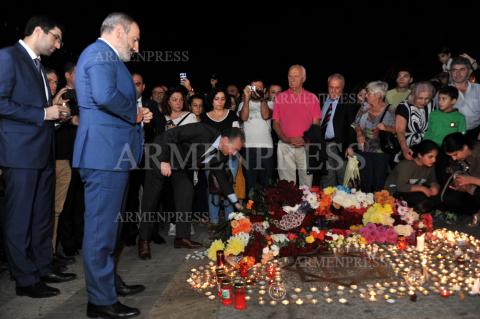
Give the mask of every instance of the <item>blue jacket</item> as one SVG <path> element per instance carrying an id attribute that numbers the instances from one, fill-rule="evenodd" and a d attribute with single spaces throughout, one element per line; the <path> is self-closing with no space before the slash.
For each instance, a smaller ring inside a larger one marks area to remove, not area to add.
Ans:
<path id="1" fill-rule="evenodd" d="M 76 66 L 76 79 L 75 83 L 80 116 L 80 122 L 77 132 L 74 149 L 73 160 L 73 167 L 106 170 L 115 170 L 126 171 L 137 166 L 142 154 L 143 142 L 141 126 L 136 123 L 136 115 L 137 111 L 135 87 L 130 72 L 111 47 L 101 40 L 97 40 L 83 51 Z"/>
<path id="2" fill-rule="evenodd" d="M 16 42 L 15 46 L 0 49 L 0 166 L 15 168 L 42 169 L 49 163 L 53 163 L 54 131 L 53 121 L 44 121 L 44 108 L 48 106 L 43 79 L 25 48 Z"/>

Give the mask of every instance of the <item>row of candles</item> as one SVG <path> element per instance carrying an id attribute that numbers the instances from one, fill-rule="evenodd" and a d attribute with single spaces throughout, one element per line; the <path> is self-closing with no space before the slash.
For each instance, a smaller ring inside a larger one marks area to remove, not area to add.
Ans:
<path id="1" fill-rule="evenodd" d="M 292 304 L 301 305 L 305 303 L 316 304 L 320 301 L 315 294 L 322 291 L 326 303 L 332 303 L 336 297 L 339 303 L 343 304 L 348 302 L 348 295 L 354 296 L 357 292 L 360 298 L 372 302 L 382 299 L 390 303 L 395 303 L 395 297 L 401 298 L 409 294 L 412 301 L 416 301 L 418 294 L 428 295 L 433 292 L 447 298 L 456 293 L 463 299 L 466 292 L 472 295 L 480 294 L 480 271 L 478 263 L 480 256 L 480 242 L 472 236 L 443 229 L 433 232 L 433 240 L 427 243 L 423 234 L 417 237 L 416 247 L 405 245 L 379 246 L 375 244 L 366 246 L 365 253 L 369 258 L 379 258 L 393 269 L 395 276 L 392 281 L 386 281 L 382 283 L 368 284 L 361 288 L 357 285 L 343 286 L 337 286 L 336 294 L 332 292 L 330 286 L 325 286 L 322 290 L 315 287 L 308 287 L 306 296 L 299 296 L 303 289 L 298 287 L 293 289 L 292 293 L 287 296 L 287 289 L 283 283 L 282 270 L 277 259 L 264 265 L 256 264 L 250 269 L 241 268 L 237 269 L 226 264 L 222 251 L 217 252 L 217 266 L 211 261 L 207 267 L 201 266 L 197 269 L 192 269 L 190 277 L 187 281 L 194 289 L 201 291 L 216 288 L 216 295 L 210 291 L 205 292 L 206 297 L 213 300 L 219 297 L 225 306 L 234 305 L 235 309 L 243 310 L 254 295 L 254 288 L 257 288 L 258 298 L 258 304 L 263 305 L 267 303 L 267 292 L 270 297 L 269 304 L 274 305 L 281 304 L 285 305 Z M 426 282 L 431 282 L 429 287 L 423 287 Z"/>

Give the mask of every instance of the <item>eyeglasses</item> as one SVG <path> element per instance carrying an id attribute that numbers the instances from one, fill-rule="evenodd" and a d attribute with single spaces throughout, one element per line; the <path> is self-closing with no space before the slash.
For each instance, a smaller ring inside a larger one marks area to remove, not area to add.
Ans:
<path id="1" fill-rule="evenodd" d="M 63 47 L 63 43 L 64 44 L 62 40 L 61 36 L 60 36 L 56 34 L 51 31 L 48 31 L 48 33 L 52 35 L 55 39 L 56 42 L 57 40 L 60 45 L 60 47 Z"/>

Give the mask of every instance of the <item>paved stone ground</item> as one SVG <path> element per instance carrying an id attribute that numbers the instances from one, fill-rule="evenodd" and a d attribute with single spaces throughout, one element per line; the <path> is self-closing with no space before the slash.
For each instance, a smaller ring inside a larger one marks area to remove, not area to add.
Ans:
<path id="1" fill-rule="evenodd" d="M 404 298 L 391 305 L 383 301 L 370 303 L 350 297 L 348 304 L 342 305 L 338 303 L 326 304 L 321 297 L 318 305 L 261 306 L 251 301 L 245 311 L 236 311 L 231 307 L 223 307 L 218 301 L 209 301 L 205 296 L 192 292 L 185 281 L 191 267 L 207 261 L 185 261 L 185 255 L 191 251 L 174 249 L 170 237 L 168 245 L 153 245 L 153 259 L 148 261 L 139 260 L 136 254 L 136 247 L 126 247 L 119 268 L 122 277 L 129 283 L 142 283 L 148 288 L 142 293 L 132 297 L 119 299 L 124 303 L 141 308 L 142 314 L 140 318 L 284 318 L 294 319 L 299 318 L 410 318 L 433 318 L 437 319 L 450 318 L 462 318 L 475 319 L 480 317 L 480 297 L 467 296 L 463 302 L 456 296 L 445 299 L 437 296 L 421 297 L 415 303 Z M 8 273 L 0 273 L 0 318 L 30 319 L 35 318 L 62 319 L 66 318 L 70 319 L 85 318 L 86 296 L 81 258 L 77 258 L 77 262 L 68 270 L 78 274 L 80 279 L 67 283 L 55 285 L 63 292 L 58 297 L 37 300 L 24 297 L 16 297 L 14 293 L 14 283 L 8 279 Z M 449 225 L 448 228 L 461 230 L 480 237 L 480 226 L 470 230 L 464 226 L 468 220 L 462 217 L 456 225 Z M 208 245 L 208 241 L 205 228 L 198 225 L 196 238 Z M 443 226 L 436 223 L 437 228 Z"/>

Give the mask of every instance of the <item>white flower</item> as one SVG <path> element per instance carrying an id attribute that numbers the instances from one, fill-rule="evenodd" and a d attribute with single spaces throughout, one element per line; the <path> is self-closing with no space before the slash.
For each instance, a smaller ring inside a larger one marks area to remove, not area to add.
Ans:
<path id="1" fill-rule="evenodd" d="M 312 209 L 316 209 L 318 208 L 320 204 L 319 205 L 318 199 L 316 194 L 311 193 L 307 195 L 306 200 L 308 202 Z"/>
<path id="2" fill-rule="evenodd" d="M 409 225 L 398 225 L 394 227 L 394 229 L 397 234 L 398 235 L 407 237 L 411 235 L 413 231 L 413 228 Z"/>
<path id="3" fill-rule="evenodd" d="M 274 244 L 275 245 L 270 246 L 270 248 L 274 256 L 278 256 L 279 254 L 279 248 L 278 246 Z"/>
<path id="4" fill-rule="evenodd" d="M 235 237 L 239 239 L 243 242 L 245 246 L 247 246 L 249 241 L 250 235 L 247 233 L 239 233 L 233 236 L 234 237 Z"/>
<path id="5" fill-rule="evenodd" d="M 272 235 L 271 236 L 271 237 L 274 242 L 280 242 L 278 243 L 287 242 L 289 241 L 286 235 L 284 234 L 274 234 Z"/>
<path id="6" fill-rule="evenodd" d="M 317 228 L 319 227 L 313 226 L 315 227 L 312 227 L 311 231 L 317 233 L 318 233 L 321 231 Z"/>
<path id="7" fill-rule="evenodd" d="M 297 212 L 300 206 L 300 204 L 295 205 L 294 207 L 290 206 L 284 206 L 282 207 L 284 212 L 288 213 L 289 214 L 295 212 Z"/>
<path id="8" fill-rule="evenodd" d="M 269 221 L 264 221 L 262 224 L 262 225 L 265 230 L 269 228 L 270 226 L 268 222 Z"/>
<path id="9" fill-rule="evenodd" d="M 243 213 L 239 213 L 233 212 L 229 214 L 228 219 L 231 220 L 236 219 L 234 220 L 239 220 L 245 218 L 245 217 Z"/>
<path id="10" fill-rule="evenodd" d="M 267 246 L 268 247 L 264 247 L 262 251 L 263 254 L 265 255 L 269 253 L 270 251 L 269 247 Z"/>

